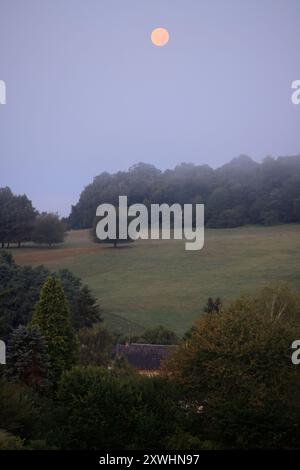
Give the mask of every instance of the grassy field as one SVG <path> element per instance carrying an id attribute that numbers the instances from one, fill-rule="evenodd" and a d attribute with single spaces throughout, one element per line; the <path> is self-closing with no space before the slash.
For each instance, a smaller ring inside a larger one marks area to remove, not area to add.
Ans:
<path id="1" fill-rule="evenodd" d="M 68 234 L 66 242 L 62 247 L 50 249 L 32 248 L 11 249 L 17 263 L 36 265 L 43 264 L 53 270 L 65 267 L 82 278 L 83 282 L 88 284 L 98 298 L 104 310 L 105 324 L 113 330 L 127 332 L 138 332 L 144 328 L 160 324 L 173 329 L 180 334 L 190 327 L 195 319 L 201 314 L 204 305 L 209 296 L 219 296 L 227 302 L 241 293 L 250 291 L 271 281 L 282 280 L 299 287 L 300 283 L 300 224 L 272 227 L 246 227 L 231 229 L 206 230 L 204 248 L 200 251 L 185 251 L 183 241 L 139 241 L 125 247 L 115 248 L 105 245 L 98 245 L 91 242 L 88 231 L 73 231 Z"/>

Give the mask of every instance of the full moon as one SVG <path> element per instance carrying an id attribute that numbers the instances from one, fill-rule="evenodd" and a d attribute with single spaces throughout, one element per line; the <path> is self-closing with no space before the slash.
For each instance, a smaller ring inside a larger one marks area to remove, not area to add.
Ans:
<path id="1" fill-rule="evenodd" d="M 159 27 L 159 28 L 154 29 L 151 34 L 151 40 L 154 45 L 160 47 L 164 46 L 168 43 L 169 39 L 169 33 L 167 30 L 167 29 Z"/>

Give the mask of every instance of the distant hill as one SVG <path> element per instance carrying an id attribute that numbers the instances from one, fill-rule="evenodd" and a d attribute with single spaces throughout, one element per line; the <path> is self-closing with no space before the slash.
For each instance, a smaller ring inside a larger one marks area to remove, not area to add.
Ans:
<path id="1" fill-rule="evenodd" d="M 274 158 L 266 157 L 261 164 L 253 160 L 249 156 L 243 155 L 220 167 L 215 170 L 207 165 L 196 165 L 188 163 L 183 163 L 170 170 L 162 171 L 149 164 L 141 163 L 133 166 L 127 171 L 121 171 L 113 174 L 103 173 L 95 177 L 92 183 L 85 187 L 80 196 L 78 203 L 73 206 L 68 221 L 71 228 L 75 229 L 91 227 L 95 216 L 97 206 L 102 203 L 118 204 L 118 195 L 128 195 L 128 204 L 143 203 L 149 206 L 152 203 L 205 203 L 205 219 L 207 227 L 220 228 L 227 228 L 250 224 L 271 225 L 279 223 L 295 223 L 300 222 L 300 155 Z"/>

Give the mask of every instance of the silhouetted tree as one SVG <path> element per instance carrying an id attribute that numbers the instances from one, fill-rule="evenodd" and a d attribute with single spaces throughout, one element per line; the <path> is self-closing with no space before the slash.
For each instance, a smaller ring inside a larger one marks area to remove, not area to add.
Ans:
<path id="1" fill-rule="evenodd" d="M 32 206 L 31 202 L 26 195 L 21 196 L 17 196 L 13 194 L 9 187 L 0 188 L 0 242 L 2 249 L 6 243 L 8 247 L 10 243 L 18 243 L 19 246 L 22 242 L 31 240 L 33 227 L 37 212 Z"/>
<path id="2" fill-rule="evenodd" d="M 65 233 L 65 227 L 63 223 L 56 214 L 46 213 L 37 217 L 33 230 L 32 239 L 33 242 L 41 244 L 46 244 L 50 247 L 54 244 L 62 243 L 64 241 Z"/>
<path id="3" fill-rule="evenodd" d="M 116 227 L 115 236 L 111 237 L 108 237 L 104 239 L 99 239 L 96 233 L 96 229 L 98 222 L 104 217 L 95 217 L 94 219 L 92 231 L 92 236 L 95 242 L 98 243 L 105 243 L 112 244 L 116 248 L 118 244 L 123 244 L 130 243 L 134 241 L 129 235 L 127 231 L 127 237 L 125 238 L 120 238 L 119 233 L 119 215 L 117 207 L 116 209 L 116 215 L 115 219 L 116 223 Z M 127 220 L 128 226 L 132 218 L 128 217 Z"/>
<path id="4" fill-rule="evenodd" d="M 216 299 L 209 297 L 207 301 L 207 303 L 203 310 L 205 312 L 210 314 L 213 313 L 219 313 L 221 309 L 222 305 L 221 300 L 218 296 Z"/>

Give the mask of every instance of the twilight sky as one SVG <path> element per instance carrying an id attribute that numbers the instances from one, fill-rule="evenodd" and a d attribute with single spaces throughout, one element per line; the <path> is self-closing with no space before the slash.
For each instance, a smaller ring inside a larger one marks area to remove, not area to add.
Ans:
<path id="1" fill-rule="evenodd" d="M 0 0 L 0 79 L 7 83 L 7 104 L 0 107 L 0 187 L 9 185 L 15 193 L 26 193 L 39 210 L 57 211 L 62 215 L 68 215 L 71 204 L 77 202 L 81 190 L 100 172 L 126 169 L 139 161 L 152 163 L 163 170 L 184 161 L 218 166 L 243 153 L 259 160 L 268 155 L 288 155 L 300 153 L 300 107 L 291 103 L 291 82 L 300 78 L 300 0 Z M 169 29 L 170 41 L 165 47 L 155 47 L 150 40 L 151 30 L 161 26 Z"/>

